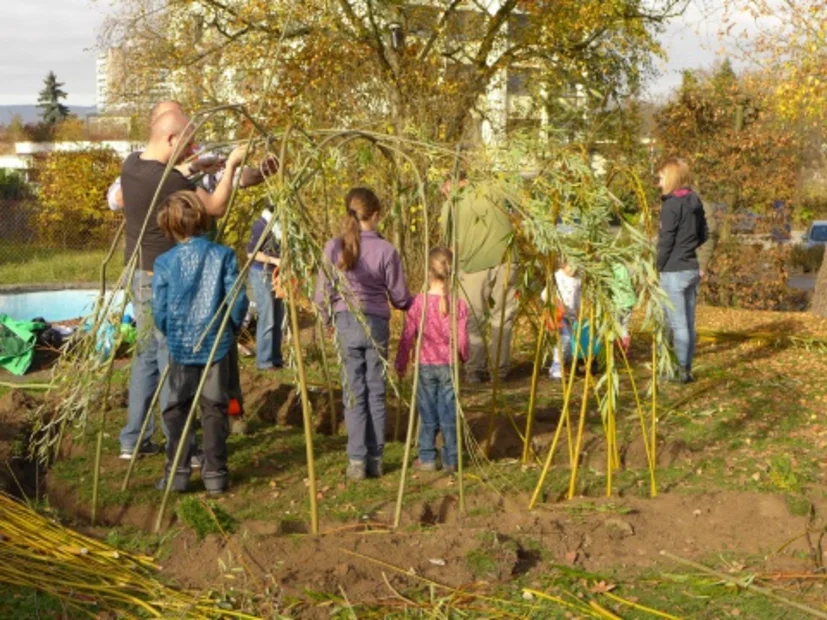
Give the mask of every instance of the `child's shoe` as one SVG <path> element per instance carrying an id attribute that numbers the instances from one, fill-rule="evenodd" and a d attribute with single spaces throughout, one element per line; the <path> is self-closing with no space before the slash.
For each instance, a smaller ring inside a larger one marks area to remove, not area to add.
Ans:
<path id="1" fill-rule="evenodd" d="M 559 362 L 554 362 L 551 367 L 549 371 L 549 377 L 552 379 L 562 379 L 562 368 Z"/>
<path id="2" fill-rule="evenodd" d="M 447 464 L 443 466 L 443 472 L 449 475 L 453 475 L 457 473 L 457 465 L 453 464 Z"/>
<path id="3" fill-rule="evenodd" d="M 383 466 L 382 457 L 368 457 L 366 464 L 366 476 L 369 478 L 380 478 L 383 474 Z"/>
<path id="4" fill-rule="evenodd" d="M 245 435 L 247 432 L 247 424 L 245 419 L 241 416 L 231 416 L 230 419 L 230 434 L 235 435 Z"/>
<path id="5" fill-rule="evenodd" d="M 418 457 L 413 464 L 413 469 L 417 471 L 426 472 L 434 472 L 438 469 L 435 461 L 430 461 L 426 462 L 421 460 Z"/>
<path id="6" fill-rule="evenodd" d="M 356 460 L 350 459 L 346 471 L 346 476 L 349 480 L 360 481 L 364 479 L 366 474 L 366 463 L 362 460 Z"/>

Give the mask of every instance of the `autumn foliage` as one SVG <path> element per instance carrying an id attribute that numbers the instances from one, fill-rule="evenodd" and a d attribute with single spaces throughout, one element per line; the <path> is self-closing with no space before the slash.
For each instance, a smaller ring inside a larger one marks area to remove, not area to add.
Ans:
<path id="1" fill-rule="evenodd" d="M 39 208 L 34 216 L 38 239 L 41 243 L 59 247 L 102 247 L 110 242 L 122 216 L 109 210 L 106 198 L 107 188 L 120 173 L 121 161 L 117 154 L 109 149 L 91 149 L 83 152 L 51 152 L 38 161 L 37 170 Z"/>
<path id="2" fill-rule="evenodd" d="M 658 138 L 666 153 L 677 154 L 690 159 L 698 188 L 705 200 L 724 204 L 729 215 L 743 209 L 764 215 L 776 201 L 788 202 L 795 196 L 803 153 L 802 142 L 797 132 L 774 112 L 771 102 L 765 97 L 763 80 L 755 75 L 737 76 L 727 62 L 711 74 L 687 72 L 675 98 L 661 110 L 657 117 Z"/>

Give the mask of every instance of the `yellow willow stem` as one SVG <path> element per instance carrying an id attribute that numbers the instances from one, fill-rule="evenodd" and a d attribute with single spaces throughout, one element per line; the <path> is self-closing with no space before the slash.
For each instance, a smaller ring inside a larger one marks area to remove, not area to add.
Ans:
<path id="1" fill-rule="evenodd" d="M 401 522 L 402 506 L 410 457 L 412 438 L 415 422 L 418 418 L 416 406 L 423 336 L 428 300 L 427 292 L 430 268 L 428 260 L 424 260 L 424 276 L 422 288 L 423 298 L 422 309 L 418 318 L 418 326 L 414 357 L 412 390 L 410 402 L 409 417 L 402 465 L 394 515 L 394 529 L 398 528 Z M 420 174 L 413 162 L 409 161 L 417 178 L 421 203 L 423 207 L 423 230 L 429 231 L 429 224 L 427 198 L 423 189 L 423 182 Z M 424 256 L 429 255 L 427 231 L 423 238 Z"/>
<path id="2" fill-rule="evenodd" d="M 607 488 L 606 493 L 607 497 L 611 497 L 612 493 L 614 462 L 613 463 L 614 447 L 617 438 L 614 436 L 613 421 L 613 396 L 612 392 L 613 388 L 612 363 L 613 352 L 608 347 L 611 346 L 611 339 L 607 336 L 605 346 L 607 347 L 606 351 L 606 392 L 607 396 L 606 409 L 606 422 L 607 460 Z"/>
<path id="3" fill-rule="evenodd" d="M 742 588 L 765 596 L 777 602 L 797 609 L 809 615 L 814 617 L 827 619 L 827 612 L 822 611 L 797 602 L 785 598 L 768 589 L 757 586 L 749 581 L 738 579 L 737 577 L 709 568 L 702 564 L 675 555 L 667 551 L 663 550 L 659 554 L 674 561 L 692 568 L 738 588 Z"/>
<path id="4" fill-rule="evenodd" d="M 121 488 L 122 492 L 127 489 L 140 449 L 143 444 L 144 439 L 149 422 L 154 416 L 155 407 L 158 402 L 161 391 L 167 380 L 170 368 L 168 364 L 161 376 L 146 413 L 137 441 L 133 450 L 127 470 Z"/>
<path id="5" fill-rule="evenodd" d="M 604 592 L 603 595 L 616 602 L 630 607 L 651 615 L 669 620 L 680 620 L 680 618 L 676 616 L 648 607 L 642 605 L 638 603 L 624 599 L 609 592 Z"/>
<path id="6" fill-rule="evenodd" d="M 401 396 L 401 391 L 402 385 L 400 385 L 400 395 L 398 393 L 395 408 L 395 416 L 393 438 L 394 442 L 399 442 L 399 434 L 401 426 L 401 419 L 403 402 Z"/>
<path id="7" fill-rule="evenodd" d="M 582 332 L 579 322 L 578 327 L 578 337 L 575 343 L 575 349 L 572 364 L 572 370 L 568 378 L 568 382 L 564 390 L 563 399 L 563 405 L 560 418 L 550 447 L 539 478 L 529 503 L 529 509 L 533 509 L 540 495 L 553 459 L 562 430 L 564 425 L 571 427 L 568 422 L 569 410 L 574 381 L 576 362 L 580 352 L 580 336 Z M 571 459 L 571 439 L 569 439 L 569 451 Z M 578 315 L 582 318 L 582 304 Z M 566 378 L 564 373 L 563 379 L 565 382 Z M 561 363 L 561 367 L 566 366 Z"/>
<path id="8" fill-rule="evenodd" d="M 651 410 L 651 437 L 650 441 L 651 453 L 650 482 L 650 493 L 651 497 L 657 496 L 657 488 L 654 470 L 655 470 L 657 450 L 656 446 L 657 440 L 656 434 L 657 418 L 657 345 L 653 339 L 652 348 L 652 387 Z"/>
<path id="9" fill-rule="evenodd" d="M 495 424 L 495 418 L 497 414 L 499 405 L 499 396 L 501 380 L 500 375 L 500 365 L 502 353 L 502 348 L 505 329 L 506 303 L 510 287 L 511 269 L 512 268 L 510 254 L 511 248 L 509 247 L 507 251 L 508 257 L 505 268 L 505 275 L 502 288 L 500 320 L 495 359 L 491 369 L 493 380 L 491 408 L 489 414 L 488 426 L 484 450 L 484 454 L 487 459 L 490 455 L 490 450 Z"/>
<path id="10" fill-rule="evenodd" d="M 594 306 L 591 307 L 589 317 L 589 328 L 588 349 L 586 365 L 586 374 L 584 382 L 583 391 L 577 437 L 571 471 L 568 495 L 569 500 L 573 498 L 575 493 L 581 446 L 589 397 L 589 387 L 592 376 L 593 348 L 594 324 Z"/>
<path id="11" fill-rule="evenodd" d="M 337 433 L 337 411 L 335 395 L 329 365 L 325 343 L 324 335 L 324 331 L 320 317 L 317 321 L 317 336 L 321 352 L 322 364 L 325 383 L 327 389 L 330 412 L 330 435 L 334 437 Z"/>
<path id="12" fill-rule="evenodd" d="M 643 405 L 629 361 L 625 351 L 621 350 L 622 358 L 623 358 L 626 370 L 629 376 L 641 426 L 642 438 L 647 459 L 647 463 L 650 470 L 650 475 L 654 477 L 654 462 L 652 456 L 646 425 L 645 415 Z"/>
<path id="13" fill-rule="evenodd" d="M 287 213 L 288 203 L 282 200 L 281 209 L 282 243 L 282 257 L 280 266 L 287 289 L 294 354 L 296 361 L 302 408 L 308 475 L 308 486 L 311 526 L 311 532 L 314 536 L 319 534 L 318 511 L 316 487 L 315 456 L 313 446 L 313 436 L 312 413 L 308 395 L 308 386 L 301 343 L 296 294 L 294 283 L 293 261 L 288 238 L 289 230 Z M 280 189 L 285 189 L 285 175 L 287 148 L 287 142 L 292 130 L 292 125 L 288 125 L 281 147 L 278 175 Z"/>
<path id="14" fill-rule="evenodd" d="M 577 363 L 581 352 L 580 347 L 582 339 L 582 328 L 583 322 L 584 304 L 581 303 L 578 312 L 578 316 L 577 320 L 578 326 L 576 334 L 575 349 L 574 353 L 572 357 L 568 388 L 570 392 L 573 390 L 573 385 L 576 374 Z M 574 452 L 571 422 L 567 409 L 565 419 L 567 434 L 570 466 L 572 465 L 576 457 Z M 561 361 L 566 356 L 563 351 L 561 355 Z M 561 368 L 565 369 L 565 364 L 561 362 Z M 563 380 L 566 381 L 565 373 L 563 373 Z M 585 391 L 588 385 L 584 385 Z"/>
<path id="15" fill-rule="evenodd" d="M 534 360 L 530 389 L 525 431 L 524 435 L 522 459 L 523 464 L 528 464 L 530 456 L 530 448 L 536 404 L 536 398 L 538 382 L 542 363 L 542 353 L 546 335 L 544 325 L 541 320 Z"/>

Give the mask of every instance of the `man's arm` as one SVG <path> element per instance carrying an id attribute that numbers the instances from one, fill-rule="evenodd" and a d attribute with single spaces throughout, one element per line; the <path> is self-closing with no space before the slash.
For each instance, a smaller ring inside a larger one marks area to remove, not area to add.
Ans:
<path id="1" fill-rule="evenodd" d="M 222 217 L 225 213 L 232 192 L 235 173 L 240 166 L 246 151 L 246 147 L 236 147 L 230 155 L 226 163 L 226 171 L 219 182 L 214 192 L 210 193 L 200 187 L 196 189 L 196 193 L 202 201 L 208 214 L 214 217 Z"/>
<path id="2" fill-rule="evenodd" d="M 421 305 L 419 301 L 422 297 L 416 297 L 405 317 L 403 329 L 398 346 L 395 366 L 397 373 L 401 376 L 405 374 L 410 359 L 410 355 L 418 329 L 421 316 Z"/>
<path id="3" fill-rule="evenodd" d="M 398 310 L 406 310 L 410 307 L 412 300 L 408 290 L 400 257 L 395 248 L 385 268 L 386 286 L 391 304 Z"/>
<path id="4" fill-rule="evenodd" d="M 258 168 L 248 166 L 243 169 L 240 176 L 240 187 L 245 188 L 256 186 L 261 183 L 267 178 L 278 171 L 279 168 L 278 159 L 273 156 L 270 156 L 263 160 Z"/>

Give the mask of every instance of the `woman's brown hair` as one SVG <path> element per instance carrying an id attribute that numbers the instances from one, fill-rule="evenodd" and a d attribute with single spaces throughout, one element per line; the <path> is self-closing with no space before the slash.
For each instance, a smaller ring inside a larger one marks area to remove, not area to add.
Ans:
<path id="1" fill-rule="evenodd" d="M 440 283 L 443 288 L 443 295 L 440 299 L 440 311 L 443 316 L 449 314 L 448 304 L 449 282 L 452 272 L 453 255 L 452 251 L 447 248 L 438 246 L 431 249 L 429 253 L 429 270 L 430 278 Z"/>
<path id="2" fill-rule="evenodd" d="M 665 195 L 670 194 L 676 190 L 685 187 L 689 187 L 692 183 L 692 178 L 689 166 L 685 160 L 678 158 L 668 158 L 659 169 L 659 173 L 663 175 L 663 185 L 662 190 Z"/>
<path id="3" fill-rule="evenodd" d="M 179 242 L 188 238 L 204 234 L 209 228 L 209 217 L 202 202 L 193 191 L 179 191 L 169 197 L 158 214 L 157 220 L 160 227 L 166 236 Z"/>
<path id="4" fill-rule="evenodd" d="M 345 199 L 346 213 L 342 229 L 342 251 L 337 265 L 340 270 L 347 271 L 353 269 L 360 256 L 361 238 L 361 222 L 370 220 L 373 215 L 381 210 L 381 205 L 379 199 L 373 191 L 364 187 L 357 187 L 350 190 Z"/>

